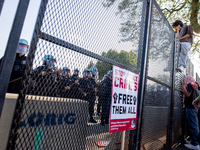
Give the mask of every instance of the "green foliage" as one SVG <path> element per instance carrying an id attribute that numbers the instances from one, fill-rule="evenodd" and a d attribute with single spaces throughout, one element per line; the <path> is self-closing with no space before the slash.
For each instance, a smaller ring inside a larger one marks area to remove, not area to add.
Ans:
<path id="1" fill-rule="evenodd" d="M 121 0 L 120 2 L 117 0 L 106 0 L 103 4 L 103 6 L 108 8 L 112 6 L 113 4 L 118 2 L 118 12 L 115 13 L 120 16 L 123 20 L 123 23 L 121 23 L 121 28 L 119 29 L 121 34 L 121 41 L 123 42 L 130 41 L 134 43 L 135 44 L 137 44 L 140 31 L 142 6 L 142 0 Z M 200 34 L 200 23 L 199 25 L 200 20 L 199 15 L 200 5 L 199 1 L 195 0 L 157 0 L 157 2 L 161 9 L 163 13 L 166 17 L 170 24 L 176 20 L 182 20 L 185 25 L 192 25 L 195 34 Z M 199 52 L 199 42 L 200 37 L 194 36 L 193 49 L 192 47 L 193 51 Z M 152 31 L 155 36 L 161 32 L 163 25 L 161 24 L 159 29 Z M 153 8 L 153 12 L 152 16 L 155 18 L 159 18 L 159 13 L 156 13 L 156 10 L 154 6 Z M 155 60 L 160 55 L 163 53 L 163 55 L 166 56 L 168 55 L 164 53 L 164 49 L 162 53 L 161 51 L 159 54 L 155 54 Z M 164 41 L 162 41 L 166 50 L 169 46 L 169 44 Z M 159 50 L 162 50 L 161 48 L 156 45 L 153 45 L 153 47 Z M 156 19 L 155 19 L 155 21 L 160 21 Z M 156 25 L 153 26 L 157 27 Z M 156 36 L 159 37 L 160 35 Z M 160 18 L 163 19 L 163 17 Z"/>
<path id="2" fill-rule="evenodd" d="M 93 61 L 90 61 L 89 66 L 88 64 L 87 69 L 89 69 L 94 66 L 94 65 Z"/>
<path id="3" fill-rule="evenodd" d="M 132 51 L 128 52 L 124 50 L 120 51 L 119 53 L 115 50 L 110 49 L 107 53 L 105 52 L 102 53 L 102 57 L 103 56 L 116 61 L 126 65 L 130 67 L 135 68 L 137 63 L 137 55 Z M 97 67 L 98 69 L 99 75 L 99 79 L 102 80 L 105 74 L 107 74 L 109 70 L 112 70 L 112 65 L 109 64 L 98 60 L 95 66 L 92 61 L 91 61 L 88 66 L 87 68 L 89 68 L 92 66 L 90 65 Z"/>

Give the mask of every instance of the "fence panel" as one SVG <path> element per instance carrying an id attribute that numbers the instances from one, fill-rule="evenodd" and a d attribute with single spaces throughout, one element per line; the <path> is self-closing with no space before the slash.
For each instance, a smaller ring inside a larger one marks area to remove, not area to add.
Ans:
<path id="1" fill-rule="evenodd" d="M 151 23 L 151 30 L 148 59 L 148 69 L 146 86 L 147 86 L 145 94 L 144 104 L 143 111 L 143 119 L 141 133 L 141 138 L 140 145 L 141 149 L 161 149 L 165 146 L 167 139 L 167 129 L 169 118 L 171 102 L 171 95 L 173 71 L 173 61 L 174 39 L 174 32 L 171 27 L 167 20 L 161 11 L 155 0 L 153 4 Z"/>

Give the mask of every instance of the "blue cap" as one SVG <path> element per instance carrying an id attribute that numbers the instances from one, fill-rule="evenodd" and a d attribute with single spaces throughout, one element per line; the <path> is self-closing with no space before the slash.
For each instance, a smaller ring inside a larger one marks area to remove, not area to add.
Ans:
<path id="1" fill-rule="evenodd" d="M 28 46 L 28 41 L 24 39 L 20 39 L 19 42 L 19 44 L 23 44 Z"/>
<path id="2" fill-rule="evenodd" d="M 67 67 L 63 67 L 63 70 L 71 70 Z"/>

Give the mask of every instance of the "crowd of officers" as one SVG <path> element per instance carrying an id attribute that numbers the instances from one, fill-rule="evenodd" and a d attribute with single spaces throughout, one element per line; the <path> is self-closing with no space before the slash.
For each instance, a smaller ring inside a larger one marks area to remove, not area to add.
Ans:
<path id="1" fill-rule="evenodd" d="M 98 70 L 96 67 L 92 67 L 89 69 L 84 69 L 82 78 L 79 77 L 79 69 L 75 68 L 72 77 L 70 74 L 70 69 L 67 67 L 63 67 L 62 69 L 58 69 L 55 64 L 56 64 L 56 59 L 51 55 L 45 55 L 43 61 L 43 65 L 40 66 L 32 70 L 29 76 L 30 76 L 28 83 L 27 94 L 32 95 L 47 96 L 56 97 L 71 98 L 84 100 L 88 102 L 89 108 L 89 113 L 90 117 L 89 122 L 93 123 L 97 123 L 95 119 L 93 118 L 95 101 L 98 95 L 98 114 L 101 115 L 101 125 L 109 124 L 109 114 L 111 101 L 112 79 L 112 70 L 108 71 L 108 72 L 104 77 L 102 81 L 97 81 L 98 77 Z M 28 43 L 25 39 L 20 39 L 18 48 L 9 83 L 7 92 L 12 93 L 19 93 L 22 88 L 22 77 L 24 74 L 26 62 L 26 58 L 25 54 L 27 53 L 28 47 Z M 2 63 L 4 57 L 1 57 L 0 64 Z"/>
<path id="2" fill-rule="evenodd" d="M 157 86 L 156 84 L 156 87 L 152 85 L 148 88 L 147 87 L 146 94 L 146 105 L 159 106 L 169 106 L 170 102 L 170 100 L 171 96 L 169 91 L 166 86 L 162 86 L 158 84 Z"/>

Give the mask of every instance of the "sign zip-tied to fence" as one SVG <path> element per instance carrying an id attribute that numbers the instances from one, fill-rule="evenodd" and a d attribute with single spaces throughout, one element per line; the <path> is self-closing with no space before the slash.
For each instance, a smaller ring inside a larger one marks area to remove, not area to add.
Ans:
<path id="1" fill-rule="evenodd" d="M 131 130 L 136 129 L 137 113 L 138 95 L 139 75 L 137 74 L 124 69 L 116 66 L 113 66 L 113 71 L 112 92 L 111 102 L 110 113 L 110 120 L 109 129 L 110 133 L 123 131 L 121 136 L 122 140 L 121 145 L 121 149 L 124 149 L 124 145 L 125 133 L 126 130 Z"/>

